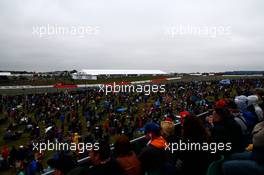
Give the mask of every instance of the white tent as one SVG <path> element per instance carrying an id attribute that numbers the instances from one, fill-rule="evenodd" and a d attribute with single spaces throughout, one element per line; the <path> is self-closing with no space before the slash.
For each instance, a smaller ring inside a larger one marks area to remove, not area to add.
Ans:
<path id="1" fill-rule="evenodd" d="M 81 72 L 90 75 L 163 75 L 167 74 L 167 73 L 160 70 L 138 70 L 130 69 L 126 70 L 120 69 L 121 70 L 115 69 L 84 69 L 79 72 Z"/>
<path id="2" fill-rule="evenodd" d="M 225 80 L 221 80 L 220 83 L 220 84 L 225 85 L 230 85 L 231 83 L 230 79 L 223 79 Z"/>

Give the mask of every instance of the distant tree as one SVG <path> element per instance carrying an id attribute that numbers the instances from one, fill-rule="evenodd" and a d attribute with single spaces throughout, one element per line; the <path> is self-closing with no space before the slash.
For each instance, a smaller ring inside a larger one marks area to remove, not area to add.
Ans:
<path id="1" fill-rule="evenodd" d="M 0 76 L 0 83 L 8 83 L 9 82 L 9 78 L 6 76 Z"/>
<path id="2" fill-rule="evenodd" d="M 73 70 L 69 72 L 71 73 L 69 74 L 77 73 L 79 71 L 75 70 Z"/>

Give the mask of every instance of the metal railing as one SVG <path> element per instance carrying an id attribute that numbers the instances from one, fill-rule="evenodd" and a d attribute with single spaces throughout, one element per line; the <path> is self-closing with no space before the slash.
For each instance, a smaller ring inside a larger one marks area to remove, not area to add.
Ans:
<path id="1" fill-rule="evenodd" d="M 88 156 L 86 157 L 85 157 L 81 159 L 80 159 L 77 161 L 78 165 L 82 164 L 88 161 L 90 157 Z M 130 143 L 134 143 L 143 139 L 147 136 L 144 135 L 142 136 L 141 136 L 132 140 L 130 140 Z M 209 113 L 209 111 L 202 113 L 197 115 L 197 117 L 207 116 Z M 43 175 L 51 175 L 54 171 L 55 170 L 51 170 L 49 171 L 42 174 Z M 181 124 L 179 121 L 173 125 L 175 126 L 175 127 Z M 111 147 L 111 149 L 114 149 L 114 147 Z"/>

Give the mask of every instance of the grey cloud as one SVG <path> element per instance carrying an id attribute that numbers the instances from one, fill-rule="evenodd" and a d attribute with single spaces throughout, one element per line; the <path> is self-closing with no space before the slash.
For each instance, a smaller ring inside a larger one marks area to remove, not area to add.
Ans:
<path id="1" fill-rule="evenodd" d="M 264 27 L 263 18 L 264 13 L 262 9 L 264 2 L 260 0 L 244 1 L 236 0 L 232 1 L 226 0 L 212 0 L 182 1 L 168 0 L 164 1 L 158 0 L 136 0 L 132 1 L 118 0 L 102 0 L 92 1 L 78 0 L 74 1 L 66 0 L 27 0 L 23 1 L 17 0 L 1 0 L 0 5 L 0 69 L 44 71 L 55 70 L 93 68 L 104 69 L 157 69 L 180 72 L 239 70 L 264 70 L 263 51 L 264 40 L 263 31 Z M 98 35 L 81 38 L 73 36 L 51 36 L 40 38 L 32 34 L 32 27 L 46 24 L 64 26 L 99 26 L 99 31 Z M 219 36 L 215 38 L 195 36 L 178 36 L 171 38 L 164 33 L 166 28 L 179 25 L 206 26 L 231 26 L 231 36 Z"/>

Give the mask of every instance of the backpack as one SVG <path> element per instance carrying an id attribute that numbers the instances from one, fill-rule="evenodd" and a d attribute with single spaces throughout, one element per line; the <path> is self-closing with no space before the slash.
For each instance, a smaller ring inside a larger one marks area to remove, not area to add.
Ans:
<path id="1" fill-rule="evenodd" d="M 249 132 L 251 132 L 254 126 L 257 124 L 258 120 L 256 116 L 251 112 L 250 111 L 246 111 L 242 113 L 243 116 L 245 120 L 245 123 L 247 127 Z"/>
<path id="2" fill-rule="evenodd" d="M 236 116 L 234 116 L 234 119 L 239 126 L 241 127 L 242 133 L 243 135 L 247 135 L 248 133 L 248 129 L 245 118 L 240 114 Z"/>

